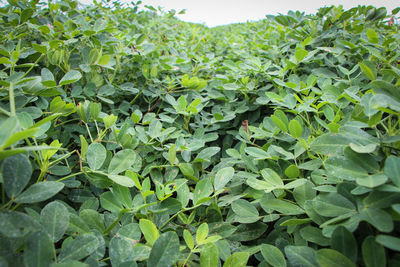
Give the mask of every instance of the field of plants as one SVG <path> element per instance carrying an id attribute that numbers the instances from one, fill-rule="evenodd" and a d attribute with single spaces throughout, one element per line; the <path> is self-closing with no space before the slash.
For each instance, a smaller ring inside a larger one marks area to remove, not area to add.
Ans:
<path id="1" fill-rule="evenodd" d="M 177 20 L 174 11 L 159 10 L 139 2 L 126 5 L 104 1 L 85 7 L 77 7 L 77 1 L 8 0 L 0 9 L 0 186 L 0 266 L 59 267 L 108 266 L 129 267 L 206 266 L 237 267 L 254 266 L 343 267 L 362 266 L 369 267 L 400 266 L 400 35 L 397 11 L 369 6 L 359 6 L 349 10 L 334 6 L 321 8 L 316 15 L 293 12 L 277 16 L 267 16 L 265 20 L 210 28 Z"/>

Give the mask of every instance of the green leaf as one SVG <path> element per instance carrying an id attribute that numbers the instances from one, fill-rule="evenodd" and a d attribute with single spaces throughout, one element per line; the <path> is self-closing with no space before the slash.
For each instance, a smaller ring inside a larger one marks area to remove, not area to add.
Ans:
<path id="1" fill-rule="evenodd" d="M 351 141 L 349 138 L 339 134 L 323 134 L 325 135 L 318 136 L 311 144 L 311 150 L 315 152 L 316 153 L 324 155 L 332 155 L 339 154 L 343 153 L 344 148 L 348 146 Z"/>
<path id="2" fill-rule="evenodd" d="M 184 229 L 183 236 L 184 239 L 189 249 L 192 250 L 194 247 L 194 242 L 193 237 L 187 229 Z"/>
<path id="3" fill-rule="evenodd" d="M 178 235 L 174 232 L 169 231 L 162 234 L 157 240 L 152 248 L 147 265 L 157 267 L 163 267 L 172 266 L 178 259 L 180 255 L 179 248 L 179 240 Z"/>
<path id="4" fill-rule="evenodd" d="M 27 156 L 23 154 L 19 154 L 7 158 L 3 161 L 2 168 L 2 172 L 4 187 L 6 193 L 9 198 L 14 198 L 21 193 L 21 191 L 25 188 L 29 181 L 31 177 L 32 173 L 32 169 L 31 164 Z"/>
<path id="5" fill-rule="evenodd" d="M 70 215 L 67 208 L 59 202 L 53 201 L 46 205 L 42 210 L 40 214 L 40 221 L 44 228 L 47 232 L 51 240 L 55 243 L 59 241 L 63 236 L 67 229 L 69 225 Z"/>
<path id="6" fill-rule="evenodd" d="M 337 193 L 329 193 L 325 195 L 320 195 L 315 198 L 312 202 L 313 207 L 317 213 L 323 216 L 329 217 L 333 217 L 340 216 L 347 213 L 351 213 L 355 212 L 355 207 L 353 203 L 348 200 L 348 199 Z"/>
<path id="7" fill-rule="evenodd" d="M 46 68 L 42 68 L 44 69 L 41 69 L 41 82 L 44 86 L 49 87 L 55 87 L 57 84 L 54 78 L 54 76 L 52 72 Z"/>
<path id="8" fill-rule="evenodd" d="M 139 221 L 139 225 L 142 232 L 146 240 L 150 245 L 151 246 L 153 246 L 156 241 L 159 237 L 160 235 L 155 224 L 151 221 L 146 219 L 142 219 Z"/>
<path id="9" fill-rule="evenodd" d="M 195 189 L 193 193 L 193 201 L 195 205 L 196 205 L 198 201 L 211 195 L 213 191 L 213 188 L 211 183 L 209 179 L 201 179 L 196 185 Z"/>
<path id="10" fill-rule="evenodd" d="M 102 55 L 98 61 L 97 64 L 103 66 L 107 65 L 107 63 L 108 65 L 111 59 L 111 56 L 109 55 Z"/>
<path id="11" fill-rule="evenodd" d="M 280 176 L 273 170 L 269 168 L 268 168 L 261 170 L 261 174 L 264 179 L 269 185 L 269 186 L 277 188 L 282 188 L 284 185 L 282 180 Z"/>
<path id="12" fill-rule="evenodd" d="M 111 240 L 109 244 L 109 254 L 111 262 L 113 266 L 121 266 L 123 262 L 133 261 L 135 257 L 134 248 L 135 243 L 131 241 L 133 240 L 127 238 L 123 236 L 115 235 Z"/>
<path id="13" fill-rule="evenodd" d="M 302 134 L 302 127 L 300 123 L 297 120 L 293 119 L 289 122 L 289 131 L 292 136 L 297 139 L 298 138 L 300 138 Z"/>
<path id="14" fill-rule="evenodd" d="M 233 212 L 239 216 L 244 217 L 254 217 L 258 218 L 259 214 L 255 206 L 253 205 L 249 202 L 243 199 L 237 199 L 239 200 L 235 200 L 231 205 Z"/>
<path id="15" fill-rule="evenodd" d="M 82 78 L 82 74 L 78 71 L 76 70 L 72 70 L 70 71 L 64 75 L 62 79 L 60 80 L 59 85 L 61 86 L 72 83 L 76 82 Z"/>
<path id="16" fill-rule="evenodd" d="M 17 132 L 8 138 L 4 144 L 3 143 L 2 149 L 4 149 L 16 143 L 17 142 L 27 138 L 30 137 L 34 136 L 37 131 L 41 128 L 37 127 L 35 128 L 29 128 L 25 130 Z"/>
<path id="17" fill-rule="evenodd" d="M 224 267 L 246 267 L 249 257 L 250 256 L 248 252 L 235 252 L 226 260 L 223 266 Z"/>
<path id="18" fill-rule="evenodd" d="M 358 178 L 368 177 L 368 172 L 363 168 L 359 165 L 355 164 L 353 162 L 342 156 L 332 156 L 334 157 L 330 157 L 326 160 L 324 165 L 329 174 L 334 177 L 345 180 L 354 181 Z"/>
<path id="19" fill-rule="evenodd" d="M 384 172 L 392 181 L 397 187 L 400 187 L 400 158 L 391 155 L 385 160 Z"/>
<path id="20" fill-rule="evenodd" d="M 385 183 L 388 179 L 389 178 L 385 175 L 381 173 L 377 174 L 369 175 L 365 177 L 360 177 L 356 179 L 357 184 L 363 186 L 371 188 L 377 187 Z"/>
<path id="21" fill-rule="evenodd" d="M 176 145 L 174 144 L 172 144 L 169 149 L 168 152 L 168 159 L 171 165 L 174 165 L 176 160 Z"/>
<path id="22" fill-rule="evenodd" d="M 321 267 L 357 267 L 354 263 L 341 253 L 335 250 L 331 249 L 321 249 L 316 252 L 316 259 L 318 263 L 319 263 Z"/>
<path id="23" fill-rule="evenodd" d="M 209 231 L 207 223 L 202 223 L 199 227 L 196 232 L 196 243 L 198 244 L 202 244 L 202 243 L 205 239 L 207 236 Z"/>
<path id="24" fill-rule="evenodd" d="M 295 56 L 298 62 L 300 62 L 308 55 L 308 51 L 300 47 L 296 47 L 295 52 Z"/>
<path id="25" fill-rule="evenodd" d="M 130 149 L 125 149 L 116 153 L 112 159 L 108 168 L 108 172 L 111 174 L 118 174 L 126 170 L 132 166 L 135 162 L 137 158 L 137 154 L 134 150 Z"/>
<path id="26" fill-rule="evenodd" d="M 234 168 L 230 167 L 226 167 L 221 169 L 216 173 L 214 180 L 214 187 L 216 191 L 217 191 L 224 188 L 226 184 L 230 182 L 234 175 Z"/>
<path id="27" fill-rule="evenodd" d="M 0 212 L 0 233 L 6 237 L 13 238 L 20 238 L 26 236 L 31 233 L 38 231 L 42 226 L 38 222 L 28 215 L 24 213 L 12 211 L 7 211 L 3 212 Z"/>
<path id="28" fill-rule="evenodd" d="M 369 28 L 367 30 L 367 34 L 368 40 L 372 43 L 377 44 L 379 42 L 378 35 L 373 29 Z"/>
<path id="29" fill-rule="evenodd" d="M 300 172 L 297 166 L 292 164 L 293 165 L 288 166 L 285 171 L 285 175 L 290 178 L 292 179 L 297 178 L 300 174 Z"/>
<path id="30" fill-rule="evenodd" d="M 92 228 L 92 229 L 96 229 L 100 231 L 100 232 L 104 232 L 105 230 L 104 220 L 100 214 L 95 210 L 91 209 L 85 209 L 81 211 L 79 215 L 82 219 L 84 221 L 88 224 L 88 226 Z"/>
<path id="31" fill-rule="evenodd" d="M 46 182 L 41 182 L 34 184 L 31 186 L 15 199 L 15 202 L 20 203 L 35 203 L 39 202 L 44 201 L 54 196 L 60 191 L 64 188 L 64 183 L 53 181 L 44 181 Z"/>
<path id="32" fill-rule="evenodd" d="M 366 267 L 377 267 L 386 266 L 386 259 L 385 250 L 383 246 L 375 241 L 375 239 L 373 236 L 369 236 L 364 239 L 364 240 L 362 244 L 362 256 Z"/>
<path id="33" fill-rule="evenodd" d="M 180 171 L 181 171 L 184 176 L 196 181 L 196 183 L 198 179 L 194 176 L 194 171 L 192 165 L 189 163 L 180 163 L 179 166 Z"/>
<path id="34" fill-rule="evenodd" d="M 392 250 L 396 251 L 400 251 L 400 238 L 392 236 L 386 235 L 377 235 L 375 241 L 380 244 Z"/>
<path id="35" fill-rule="evenodd" d="M 186 110 L 187 104 L 187 102 L 185 96 L 181 95 L 178 99 L 178 102 L 180 110 L 182 110 L 182 111 Z"/>
<path id="36" fill-rule="evenodd" d="M 133 181 L 130 177 L 121 175 L 112 174 L 108 174 L 107 177 L 111 180 L 117 184 L 118 184 L 125 187 L 131 187 L 135 186 L 134 179 Z"/>
<path id="37" fill-rule="evenodd" d="M 263 223 L 259 222 L 255 222 L 257 223 L 247 224 L 240 224 L 236 229 L 233 234 L 232 234 L 227 237 L 226 238 L 233 241 L 247 241 L 254 240 L 261 236 L 267 229 L 267 225 Z"/>
<path id="38" fill-rule="evenodd" d="M 262 244 L 260 248 L 261 252 L 261 253 L 264 258 L 271 266 L 278 267 L 285 267 L 287 266 L 285 258 L 282 252 L 276 247 L 272 245 L 268 244 Z"/>
<path id="39" fill-rule="evenodd" d="M 202 162 L 204 161 L 209 162 L 211 159 L 211 157 L 218 153 L 221 149 L 220 147 L 208 147 L 199 152 L 193 162 L 195 163 L 198 162 Z"/>
<path id="40" fill-rule="evenodd" d="M 314 184 L 311 182 L 309 181 L 304 184 L 300 186 L 295 188 L 293 191 L 293 195 L 296 202 L 300 207 L 304 208 L 305 203 L 307 200 L 311 200 L 315 198 L 316 194 L 316 190 L 314 188 Z"/>
<path id="41" fill-rule="evenodd" d="M 361 70 L 365 76 L 369 79 L 373 81 L 374 79 L 375 81 L 375 76 L 372 70 L 365 64 L 361 62 L 359 62 L 358 65 L 359 65 Z"/>
<path id="42" fill-rule="evenodd" d="M 104 162 L 106 158 L 106 152 L 107 152 L 105 148 L 102 144 L 98 143 L 93 143 L 88 146 L 88 147 L 86 155 L 88 164 L 89 166 L 92 170 L 96 170 L 100 169 Z"/>
<path id="43" fill-rule="evenodd" d="M 255 147 L 247 147 L 246 149 L 245 147 L 245 152 L 256 159 L 257 160 L 268 159 L 272 157 L 269 153 L 259 148 Z"/>
<path id="44" fill-rule="evenodd" d="M 287 128 L 286 124 L 278 117 L 275 115 L 271 115 L 271 117 L 270 117 L 272 121 L 275 125 L 277 127 L 281 130 L 281 131 L 286 133 L 288 129 Z"/>
<path id="45" fill-rule="evenodd" d="M 112 192 L 108 191 L 100 195 L 100 201 L 102 208 L 103 208 L 109 211 L 117 213 L 121 211 L 123 208 L 121 201 L 115 197 L 115 196 Z"/>
<path id="46" fill-rule="evenodd" d="M 0 124 L 0 129 L 7 129 L 7 131 L 0 131 L 0 146 L 4 148 L 6 147 L 4 145 L 7 140 L 12 137 L 13 134 L 18 131 L 19 127 L 19 125 L 18 120 L 16 116 L 12 116 L 2 121 L 1 126 Z"/>
<path id="47" fill-rule="evenodd" d="M 28 239 L 24 248 L 24 262 L 26 266 L 38 267 L 49 266 L 53 261 L 54 256 L 56 252 L 55 251 L 53 242 L 47 233 L 42 231 L 37 232 L 32 234 Z"/>
<path id="48" fill-rule="evenodd" d="M 218 266 L 219 261 L 218 252 L 218 248 L 212 243 L 207 243 L 202 249 L 200 253 L 200 266 L 205 267 L 211 267 Z"/>
<path id="49" fill-rule="evenodd" d="M 330 240 L 322 235 L 322 233 L 321 229 L 309 225 L 302 228 L 301 227 L 300 233 L 301 237 L 305 240 L 309 242 L 311 242 L 317 244 L 321 246 L 327 246 L 330 244 Z"/>
<path id="50" fill-rule="evenodd" d="M 290 246 L 286 246 L 284 250 L 290 264 L 294 266 L 311 267 L 320 267 L 316 260 L 316 254 L 314 250 L 312 248 L 303 246 L 294 246 L 288 245 Z"/>
<path id="51" fill-rule="evenodd" d="M 388 233 L 392 231 L 394 227 L 394 225 L 393 220 L 391 215 L 381 209 L 376 208 L 372 207 L 365 207 L 360 213 L 360 215 L 361 219 L 366 221 L 372 225 L 380 231 Z"/>
<path id="52" fill-rule="evenodd" d="M 65 262 L 71 260 L 80 260 L 93 253 L 98 248 L 100 244 L 98 238 L 93 234 L 83 233 L 63 247 L 58 257 L 58 261 Z"/>
<path id="53" fill-rule="evenodd" d="M 285 200 L 275 199 L 267 199 L 263 198 L 260 202 L 262 208 L 267 211 L 271 209 L 287 215 L 296 215 L 305 213 L 305 211 L 298 206 L 289 202 Z"/>
<path id="54" fill-rule="evenodd" d="M 331 238 L 331 245 L 332 249 L 334 249 L 340 252 L 354 262 L 357 260 L 358 248 L 357 242 L 352 233 L 343 226 L 338 226 L 333 232 Z"/>

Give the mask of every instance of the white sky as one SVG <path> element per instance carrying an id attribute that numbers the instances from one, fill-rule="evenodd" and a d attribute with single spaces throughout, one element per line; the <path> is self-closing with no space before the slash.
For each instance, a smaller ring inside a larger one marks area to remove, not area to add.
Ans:
<path id="1" fill-rule="evenodd" d="M 176 16 L 182 20 L 199 23 L 203 23 L 210 27 L 220 25 L 238 22 L 254 21 L 265 18 L 265 15 L 276 15 L 279 13 L 286 14 L 290 10 L 311 13 L 315 13 L 320 7 L 334 5 L 342 5 L 346 10 L 355 6 L 362 5 L 372 5 L 376 7 L 386 7 L 389 14 L 395 8 L 400 6 L 400 0 L 143 0 L 141 5 L 150 5 L 156 7 L 161 6 L 167 11 L 171 9 L 179 10 L 186 9 L 185 14 Z M 91 3 L 93 0 L 79 0 L 83 3 Z M 127 0 L 120 0 L 120 2 L 132 2 Z"/>

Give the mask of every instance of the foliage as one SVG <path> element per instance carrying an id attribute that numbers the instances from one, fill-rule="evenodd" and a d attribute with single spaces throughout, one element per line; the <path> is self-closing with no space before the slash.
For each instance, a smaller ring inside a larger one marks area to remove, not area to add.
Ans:
<path id="1" fill-rule="evenodd" d="M 346 11 L 341 7 L 322 7 L 315 16 L 292 12 L 260 21 L 212 28 L 176 20 L 174 11 L 165 12 L 149 6 L 140 8 L 141 2 L 126 5 L 101 3 L 81 8 L 72 0 L 45 3 L 9 0 L 1 9 L 0 64 L 0 157 L 1 163 L 0 264 L 8 266 L 263 266 L 400 266 L 400 156 L 400 74 L 399 25 L 395 23 L 398 8 L 388 15 L 385 9 L 362 5 Z"/>

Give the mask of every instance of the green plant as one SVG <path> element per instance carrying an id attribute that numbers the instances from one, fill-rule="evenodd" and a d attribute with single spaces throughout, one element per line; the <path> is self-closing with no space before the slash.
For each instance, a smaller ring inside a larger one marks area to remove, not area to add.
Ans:
<path id="1" fill-rule="evenodd" d="M 177 20 L 174 11 L 167 12 L 138 2 L 127 5 L 102 0 L 84 8 L 74 0 L 40 2 L 11 0 L 1 7 L 0 65 L 0 163 L 1 167 L 0 246 L 0 265 L 17 266 L 365 266 L 399 266 L 400 174 L 400 112 L 399 25 L 395 23 L 399 7 L 388 16 L 386 9 L 360 5 L 347 11 L 335 6 L 322 8 L 314 15 L 292 12 L 255 22 L 210 28 Z"/>

